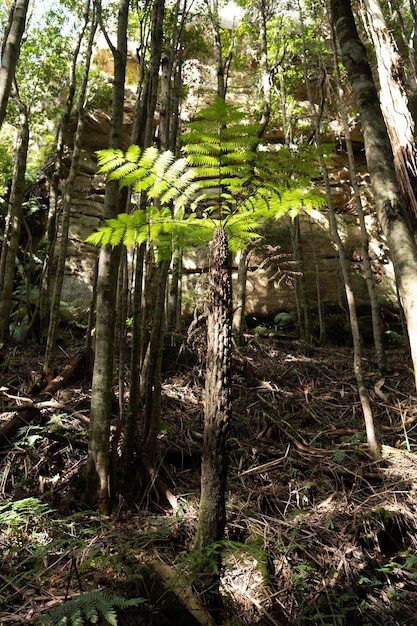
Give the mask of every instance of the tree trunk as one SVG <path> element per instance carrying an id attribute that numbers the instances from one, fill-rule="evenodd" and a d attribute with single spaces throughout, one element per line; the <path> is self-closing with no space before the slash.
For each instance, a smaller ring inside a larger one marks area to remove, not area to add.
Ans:
<path id="1" fill-rule="evenodd" d="M 165 259 L 160 262 L 158 266 L 158 279 L 155 303 L 155 313 L 152 322 L 152 329 L 148 348 L 149 356 L 146 373 L 145 390 L 144 423 L 144 431 L 143 435 L 147 453 L 150 458 L 154 457 L 156 440 L 160 425 L 161 388 L 161 376 L 164 336 L 165 304 L 165 296 L 170 260 Z"/>
<path id="2" fill-rule="evenodd" d="M 97 304 L 94 364 L 91 397 L 89 452 L 87 462 L 87 499 L 92 504 L 97 504 L 101 513 L 108 514 L 111 506 L 110 482 L 110 426 L 112 401 L 114 353 L 114 342 L 117 274 L 119 251 L 107 245 L 102 247 L 100 252 L 97 287 Z M 110 136 L 110 147 L 120 149 L 122 145 L 125 76 L 127 53 L 127 33 L 129 0 L 120 0 L 119 5 L 117 32 L 117 48 L 112 47 L 114 62 L 114 79 L 112 113 Z M 119 195 L 119 181 L 107 181 L 104 206 L 106 219 L 116 217 L 121 206 L 124 211 L 126 203 L 126 194 Z"/>
<path id="3" fill-rule="evenodd" d="M 60 317 L 60 309 L 61 295 L 64 277 L 68 245 L 68 237 L 70 222 L 71 205 L 81 154 L 85 120 L 85 103 L 87 91 L 89 72 L 97 23 L 94 18 L 92 24 L 87 48 L 84 71 L 77 108 L 78 120 L 74 140 L 74 147 L 69 174 L 66 182 L 62 206 L 59 247 L 57 257 L 54 288 L 50 310 L 50 316 L 43 372 L 48 380 L 53 376 L 57 335 Z"/>
<path id="4" fill-rule="evenodd" d="M 6 114 L 7 105 L 11 90 L 20 53 L 21 42 L 25 27 L 29 0 L 12 0 L 9 16 L 8 24 L 6 28 L 2 44 L 0 72 L 0 129 L 4 121 Z"/>
<path id="5" fill-rule="evenodd" d="M 39 291 L 39 309 L 38 313 L 40 330 L 41 338 L 49 325 L 50 309 L 50 292 L 51 280 L 50 271 L 55 255 L 55 250 L 58 208 L 58 203 L 60 195 L 60 185 L 62 177 L 62 163 L 65 146 L 65 136 L 68 131 L 71 113 L 73 109 L 77 80 L 77 66 L 81 45 L 90 17 L 90 8 L 91 0 L 87 0 L 84 11 L 83 22 L 77 35 L 77 39 L 72 56 L 69 77 L 68 94 L 66 98 L 64 111 L 58 125 L 56 136 L 56 144 L 53 159 L 53 167 L 50 184 L 49 207 L 47 221 L 44 236 L 45 255 Z"/>
<path id="6" fill-rule="evenodd" d="M 221 557 L 219 542 L 223 540 L 226 520 L 225 501 L 225 493 L 228 464 L 228 435 L 232 410 L 231 399 L 231 307 L 232 303 L 231 286 L 228 263 L 228 247 L 226 234 L 223 228 L 217 228 L 214 233 L 209 287 L 208 292 L 207 345 L 206 379 L 204 409 L 204 433 L 201 476 L 201 492 L 195 543 L 194 547 L 200 558 L 199 578 L 205 593 L 209 608 L 213 613 L 219 609 L 220 600 L 219 589 Z M 215 554 L 211 553 L 209 549 L 214 549 Z"/>
<path id="7" fill-rule="evenodd" d="M 247 277 L 248 263 L 250 252 L 248 246 L 244 247 L 239 254 L 238 271 L 236 285 L 236 294 L 233 311 L 233 331 L 235 340 L 238 345 L 243 345 L 244 341 L 245 320 L 246 298 L 246 289 Z"/>
<path id="8" fill-rule="evenodd" d="M 357 180 L 354 156 L 349 130 L 348 118 L 344 102 L 344 93 L 342 88 L 338 62 L 338 57 L 334 38 L 335 69 L 336 73 L 338 99 L 345 136 L 346 148 L 349 166 L 349 172 L 357 209 L 361 235 L 362 253 L 364 272 L 370 303 L 374 344 L 377 358 L 378 366 L 381 372 L 385 370 L 386 366 L 386 357 L 383 343 L 382 326 L 378 299 L 369 254 L 369 242 L 365 219 L 359 187 Z"/>
<path id="9" fill-rule="evenodd" d="M 320 276 L 320 268 L 316 249 L 311 217 L 307 213 L 307 217 L 309 225 L 310 240 L 311 250 L 314 267 L 317 308 L 317 312 L 319 324 L 319 331 L 318 344 L 323 346 L 326 331 L 325 326 L 324 308 L 322 298 L 322 292 Z"/>
<path id="10" fill-rule="evenodd" d="M 388 245 L 396 276 L 399 293 L 407 324 L 416 385 L 417 387 L 417 250 L 396 177 L 391 146 L 381 110 L 375 85 L 365 49 L 358 35 L 350 3 L 346 0 L 331 0 L 331 12 L 342 53 L 342 58 L 355 94 L 362 124 L 368 169 L 374 194 L 377 216 Z"/>
<path id="11" fill-rule="evenodd" d="M 182 289 L 181 285 L 182 281 L 182 265 L 183 259 L 181 250 L 176 248 L 173 254 L 171 270 L 171 277 L 168 302 L 168 323 L 167 325 L 169 330 L 180 332 L 181 330 L 181 316 L 182 294 Z"/>
<path id="12" fill-rule="evenodd" d="M 139 145 L 144 149 L 152 144 L 154 135 L 154 116 L 157 104 L 159 73 L 163 43 L 163 21 L 165 13 L 165 0 L 154 0 L 152 12 L 151 41 L 150 59 L 145 84 L 139 109 L 138 140 Z"/>
<path id="13" fill-rule="evenodd" d="M 310 308 L 306 284 L 302 244 L 301 241 L 300 216 L 295 216 L 293 224 L 290 224 L 293 249 L 294 255 L 297 262 L 297 274 L 295 280 L 295 289 L 300 329 L 300 334 L 306 343 L 311 344 L 311 321 Z"/>
<path id="14" fill-rule="evenodd" d="M 9 338 L 10 315 L 11 311 L 16 257 L 19 245 L 22 220 L 22 207 L 25 191 L 25 180 L 29 140 L 29 128 L 26 105 L 17 97 L 16 101 L 19 109 L 21 127 L 15 152 L 14 169 L 9 204 L 8 225 L 9 238 L 4 237 L 0 261 L 0 344 L 7 342 Z"/>
<path id="15" fill-rule="evenodd" d="M 371 455 L 376 458 L 380 455 L 376 439 L 373 417 L 369 397 L 364 380 L 362 365 L 362 352 L 359 328 L 356 310 L 356 305 L 351 283 L 344 246 L 339 233 L 334 207 L 331 195 L 331 190 L 327 167 L 321 156 L 321 166 L 326 194 L 330 231 L 337 248 L 342 272 L 345 291 L 349 314 L 349 318 L 352 335 L 354 354 L 354 362 L 353 367 L 358 387 L 359 396 L 364 417 L 367 439 Z M 311 85 L 307 70 L 305 58 L 306 53 L 303 21 L 301 16 L 301 25 L 303 42 L 304 64 L 304 70 L 306 85 L 314 123 L 316 143 L 321 144 L 320 118 L 313 100 Z"/>
<path id="16" fill-rule="evenodd" d="M 391 33 L 387 25 L 380 5 L 379 0 L 365 0 L 368 13 L 368 22 L 375 49 L 376 55 L 380 88 L 380 98 L 381 108 L 390 140 L 394 156 L 394 165 L 403 199 L 413 224 L 417 224 L 417 148 L 414 137 L 414 122 L 409 109 L 407 96 L 403 80 L 403 63 Z"/>

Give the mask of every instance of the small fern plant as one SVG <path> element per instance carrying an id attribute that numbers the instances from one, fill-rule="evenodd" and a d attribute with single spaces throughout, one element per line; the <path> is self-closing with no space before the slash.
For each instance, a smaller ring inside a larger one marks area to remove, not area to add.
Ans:
<path id="1" fill-rule="evenodd" d="M 39 617 L 36 623 L 39 626 L 86 626 L 90 624 L 97 624 L 99 620 L 103 620 L 111 626 L 118 626 L 116 609 L 123 610 L 139 605 L 145 601 L 143 598 L 137 598 L 127 599 L 109 592 L 105 592 L 94 590 L 89 592 L 84 593 L 79 596 L 61 604 L 48 613 Z"/>
<path id="2" fill-rule="evenodd" d="M 218 97 L 212 105 L 200 112 L 198 121 L 191 123 L 189 131 L 182 137 L 185 158 L 177 159 L 168 151 L 161 154 L 153 147 L 141 152 L 138 146 L 132 146 L 124 153 L 119 150 L 103 150 L 98 152 L 99 171 L 109 173 L 110 178 L 120 181 L 121 186 L 130 186 L 136 193 L 147 193 L 146 208 L 137 210 L 130 214 L 121 214 L 88 237 L 87 241 L 95 245 L 141 244 L 146 241 L 155 246 L 162 257 L 169 258 L 173 245 L 182 249 L 211 241 L 215 228 L 225 229 L 230 249 L 235 250 L 241 248 L 250 240 L 258 237 L 259 225 L 269 218 L 277 219 L 287 212 L 297 213 L 301 208 L 308 209 L 323 203 L 323 196 L 311 187 L 311 180 L 317 173 L 314 161 L 316 155 L 308 156 L 283 148 L 277 152 L 260 151 L 254 126 L 247 123 L 247 115 Z"/>

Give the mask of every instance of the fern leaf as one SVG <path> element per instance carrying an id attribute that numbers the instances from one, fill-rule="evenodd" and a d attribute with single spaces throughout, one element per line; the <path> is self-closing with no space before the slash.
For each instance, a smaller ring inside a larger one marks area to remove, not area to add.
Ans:
<path id="1" fill-rule="evenodd" d="M 139 168 L 144 168 L 142 169 L 150 170 L 154 164 L 158 157 L 160 153 L 154 146 L 150 146 L 143 153 L 138 163 Z"/>
<path id="2" fill-rule="evenodd" d="M 101 227 L 95 232 L 94 232 L 87 237 L 85 241 L 92 244 L 93 245 L 97 246 L 102 244 L 103 234 L 103 229 L 106 227 Z"/>
<path id="3" fill-rule="evenodd" d="M 124 178 L 129 175 L 132 171 L 136 171 L 136 164 L 129 162 L 125 162 L 112 171 L 109 176 L 109 180 L 119 180 Z"/>
<path id="4" fill-rule="evenodd" d="M 99 168 L 98 173 L 105 173 L 112 170 L 124 163 L 124 156 L 122 150 L 117 149 L 115 150 L 108 150 L 101 150 L 96 152 L 97 155 Z"/>
<path id="5" fill-rule="evenodd" d="M 109 609 L 103 616 L 107 623 L 112 626 L 118 626 L 117 617 L 117 615 L 114 609 Z"/>
<path id="6" fill-rule="evenodd" d="M 138 145 L 132 144 L 134 145 L 129 146 L 125 154 L 126 160 L 129 161 L 133 163 L 137 163 L 139 159 L 140 155 L 140 149 Z"/>

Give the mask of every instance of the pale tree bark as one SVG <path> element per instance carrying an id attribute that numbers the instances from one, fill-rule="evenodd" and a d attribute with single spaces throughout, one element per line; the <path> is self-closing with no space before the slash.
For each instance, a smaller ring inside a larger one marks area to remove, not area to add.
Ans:
<path id="1" fill-rule="evenodd" d="M 43 371 L 47 380 L 53 377 L 54 371 L 57 333 L 60 319 L 60 304 L 68 246 L 68 239 L 72 198 L 82 150 L 82 144 L 85 122 L 85 109 L 90 67 L 97 24 L 94 16 L 92 20 L 86 54 L 84 70 L 77 107 L 77 125 L 74 140 L 74 146 L 70 168 L 64 191 L 61 214 L 61 218 L 54 286 L 50 309 L 50 316 Z"/>
<path id="2" fill-rule="evenodd" d="M 97 304 L 94 361 L 91 400 L 89 446 L 86 473 L 87 499 L 92 504 L 97 504 L 101 513 L 108 514 L 111 508 L 110 477 L 110 427 L 113 391 L 113 371 L 114 359 L 116 295 L 119 251 L 106 244 L 100 251 L 97 286 Z M 114 78 L 110 142 L 110 148 L 122 148 L 123 117 L 124 107 L 124 92 L 127 52 L 127 35 L 129 0 L 119 0 L 116 47 L 108 40 L 114 58 Z M 118 181 L 107 181 L 104 206 L 106 219 L 115 218 L 120 210 L 124 210 L 126 205 L 126 194 L 120 194 Z"/>
<path id="3" fill-rule="evenodd" d="M 325 338 L 325 323 L 324 308 L 322 298 L 322 290 L 320 276 L 320 272 L 319 261 L 315 244 L 315 239 L 313 231 L 312 221 L 311 216 L 307 214 L 309 228 L 311 252 L 314 266 L 315 284 L 316 290 L 317 312 L 319 324 L 319 330 L 318 345 L 323 345 Z"/>
<path id="4" fill-rule="evenodd" d="M 331 194 L 330 182 L 327 167 L 321 156 L 321 167 L 326 195 L 329 223 L 332 236 L 337 248 L 343 279 L 349 315 L 353 343 L 354 359 L 353 367 L 358 389 L 359 396 L 363 413 L 368 444 L 371 455 L 376 458 L 380 455 L 376 439 L 373 416 L 368 393 L 366 388 L 362 365 L 362 351 L 359 327 L 357 316 L 355 299 L 351 284 L 347 260 L 343 243 L 339 233 L 335 211 Z M 313 99 L 312 91 L 305 58 L 306 45 L 302 15 L 300 9 L 304 62 L 304 75 L 313 118 L 316 142 L 318 146 L 321 141 L 320 117 Z"/>
<path id="5" fill-rule="evenodd" d="M 226 234 L 223 228 L 217 228 L 213 235 L 211 267 L 209 279 L 207 313 L 207 350 L 204 413 L 204 433 L 201 475 L 201 492 L 194 548 L 199 555 L 198 579 L 204 590 L 209 609 L 217 619 L 220 602 L 219 585 L 220 580 L 221 548 L 219 542 L 223 541 L 226 519 L 225 494 L 228 464 L 228 436 L 232 412 L 231 393 L 231 333 L 231 309 L 232 305 L 231 286 L 228 263 L 229 252 Z M 214 548 L 214 554 L 209 551 Z"/>
<path id="6" fill-rule="evenodd" d="M 9 18 L 4 35 L 2 43 L 0 73 L 0 129 L 5 119 L 7 105 L 11 91 L 20 52 L 21 43 L 26 24 L 26 20 L 29 0 L 12 0 L 9 14 Z"/>
<path id="7" fill-rule="evenodd" d="M 247 284 L 247 275 L 250 252 L 248 245 L 238 253 L 238 267 L 236 283 L 236 287 L 234 295 L 233 312 L 233 323 L 232 323 L 234 338 L 238 346 L 244 345 L 245 318 Z"/>
<path id="8" fill-rule="evenodd" d="M 367 11 L 368 25 L 372 38 L 376 55 L 380 90 L 380 102 L 394 157 L 394 164 L 400 189 L 403 195 L 405 204 L 413 223 L 417 224 L 417 148 L 414 136 L 414 122 L 408 106 L 408 100 L 403 79 L 403 62 L 391 33 L 387 25 L 380 5 L 379 0 L 364 0 Z"/>
<path id="9" fill-rule="evenodd" d="M 346 0 L 331 0 L 331 13 L 342 54 L 342 58 L 355 94 L 362 125 L 368 169 L 374 194 L 376 213 L 387 243 L 395 271 L 398 289 L 407 325 L 416 386 L 417 384 L 417 250 L 400 191 L 396 176 L 393 153 L 379 102 L 378 96 L 365 48 L 358 34 L 350 2 Z"/>
<path id="10" fill-rule="evenodd" d="M 362 253 L 364 272 L 370 303 L 374 344 L 377 358 L 378 366 L 382 373 L 386 367 L 386 357 L 383 343 L 382 326 L 379 303 L 369 255 L 369 241 L 364 212 L 359 187 L 357 180 L 356 169 L 347 113 L 345 105 L 345 101 L 341 78 L 339 70 L 338 57 L 336 46 L 335 34 L 333 29 L 334 46 L 335 66 L 338 100 L 344 131 L 351 183 L 356 205 L 361 233 Z"/>
<path id="11" fill-rule="evenodd" d="M 291 236 L 294 255 L 298 266 L 298 271 L 295 279 L 297 310 L 299 320 L 301 337 L 308 343 L 311 343 L 311 319 L 305 275 L 305 268 L 303 250 L 301 238 L 300 216 L 296 215 L 290 225 Z"/>
<path id="12" fill-rule="evenodd" d="M 223 44 L 221 34 L 221 28 L 219 12 L 219 4 L 218 0 L 205 0 L 212 28 L 214 39 L 214 56 L 217 79 L 217 94 L 220 98 L 225 99 L 227 91 L 230 66 L 232 59 L 236 33 L 232 33 L 229 49 L 225 57 L 224 55 Z"/>
<path id="13" fill-rule="evenodd" d="M 15 265 L 16 257 L 19 246 L 20 235 L 23 216 L 22 208 L 25 192 L 25 180 L 29 140 L 29 128 L 27 107 L 17 96 L 17 87 L 15 100 L 20 113 L 20 128 L 14 156 L 14 165 L 7 220 L 0 260 L 0 344 L 8 342 L 9 336 L 9 330 L 15 272 Z"/>

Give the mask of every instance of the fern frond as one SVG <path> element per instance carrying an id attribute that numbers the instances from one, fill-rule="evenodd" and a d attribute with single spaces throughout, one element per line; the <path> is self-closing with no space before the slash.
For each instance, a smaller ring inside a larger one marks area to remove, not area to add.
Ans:
<path id="1" fill-rule="evenodd" d="M 106 173 L 113 170 L 118 167 L 124 163 L 124 155 L 122 150 L 111 150 L 108 149 L 104 150 L 97 151 L 97 156 L 99 168 L 97 173 Z"/>
<path id="2" fill-rule="evenodd" d="M 113 626 L 118 626 L 116 608 L 124 610 L 133 606 L 137 606 L 144 602 L 144 598 L 137 598 L 127 599 L 112 593 L 94 590 L 94 591 L 84 593 L 79 596 L 61 604 L 56 607 L 48 613 L 38 618 L 36 625 L 41 626 L 84 626 L 86 620 L 92 623 L 97 623 L 99 619 L 104 619 Z"/>
<path id="3" fill-rule="evenodd" d="M 134 145 L 129 146 L 125 154 L 125 156 L 126 160 L 131 162 L 133 163 L 137 163 L 139 159 L 140 155 L 140 148 L 138 145 L 132 144 Z"/>
<path id="4" fill-rule="evenodd" d="M 109 180 L 119 180 L 123 179 L 133 172 L 137 171 L 137 167 L 135 163 L 125 162 L 112 171 L 109 176 Z"/>

